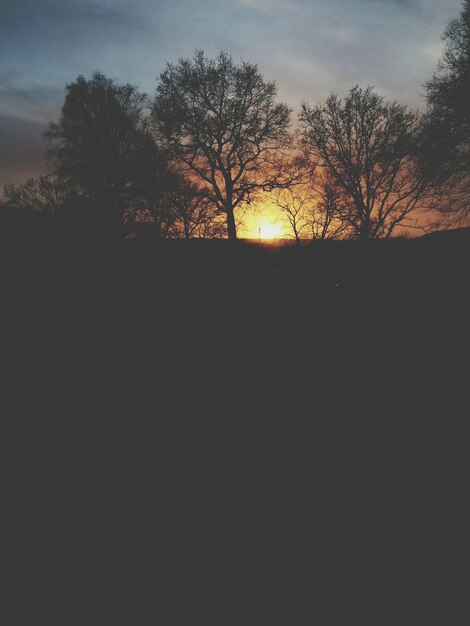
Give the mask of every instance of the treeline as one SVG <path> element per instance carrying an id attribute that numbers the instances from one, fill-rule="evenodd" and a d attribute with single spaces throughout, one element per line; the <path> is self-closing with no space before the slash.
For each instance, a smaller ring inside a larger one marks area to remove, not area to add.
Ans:
<path id="1" fill-rule="evenodd" d="M 82 76 L 68 86 L 59 120 L 47 129 L 49 174 L 19 185 L 4 186 L 3 219 L 37 214 L 54 220 L 64 216 L 86 228 L 114 237 L 189 238 L 236 238 L 240 211 L 251 207 L 267 192 L 282 213 L 294 239 L 386 239 L 403 227 L 414 228 L 423 223 L 462 222 L 469 217 L 470 203 L 470 0 L 464 0 L 461 15 L 450 23 L 444 35 L 445 51 L 435 75 L 426 85 L 427 109 L 423 115 L 396 102 L 387 102 L 370 88 L 353 87 L 344 100 L 333 94 L 326 101 L 314 106 L 302 102 L 297 131 L 291 132 L 291 111 L 287 105 L 276 101 L 277 85 L 264 79 L 256 65 L 245 62 L 237 64 L 223 51 L 213 60 L 201 53 L 167 66 L 159 78 L 153 99 L 139 92 L 133 85 L 120 85 L 97 71 L 89 80 Z"/>

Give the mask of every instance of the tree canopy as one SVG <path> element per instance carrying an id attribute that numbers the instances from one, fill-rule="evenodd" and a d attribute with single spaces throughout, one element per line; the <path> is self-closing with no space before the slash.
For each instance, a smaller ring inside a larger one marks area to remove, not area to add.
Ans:
<path id="1" fill-rule="evenodd" d="M 181 59 L 176 65 L 168 64 L 159 81 L 152 113 L 155 128 L 171 150 L 173 155 L 206 190 L 210 199 L 226 217 L 228 238 L 236 239 L 236 222 L 234 212 L 236 208 L 249 202 L 257 191 L 271 189 L 283 184 L 283 173 L 278 164 L 283 150 L 290 141 L 288 130 L 290 111 L 287 105 L 275 102 L 277 91 L 276 83 L 264 81 L 256 65 L 245 62 L 237 65 L 228 54 L 222 52 L 213 60 L 209 59 L 199 50 L 192 59 Z"/>
<path id="2" fill-rule="evenodd" d="M 49 175 L 36 178 L 31 178 L 22 184 L 8 184 L 4 186 L 4 194 L 8 205 L 22 213 L 31 213 L 48 214 L 52 215 L 66 211 L 76 202 L 77 196 L 74 188 L 62 180 Z"/>
<path id="3" fill-rule="evenodd" d="M 426 206 L 428 187 L 419 174 L 415 156 L 417 139 L 420 128 L 420 115 L 395 102 L 387 103 L 370 87 L 363 89 L 357 86 L 352 88 L 344 101 L 333 94 L 322 104 L 312 107 L 304 102 L 300 116 L 301 127 L 300 136 L 302 147 L 307 157 L 315 161 L 328 172 L 347 204 L 352 206 L 353 210 L 343 211 L 344 217 L 348 219 L 357 236 L 364 239 L 389 237 L 397 226 L 405 224 L 411 212 L 421 206 Z"/>
<path id="4" fill-rule="evenodd" d="M 444 34 L 445 49 L 438 67 L 438 71 L 426 85 L 428 107 L 424 140 L 424 163 L 426 172 L 440 185 L 444 185 L 442 210 L 460 218 L 466 218 L 470 211 L 470 0 L 464 0 L 463 9 L 459 17 L 450 22 Z"/>
<path id="5" fill-rule="evenodd" d="M 161 165 L 155 144 L 147 130 L 143 116 L 143 112 L 148 98 L 131 85 L 118 85 L 112 80 L 99 73 L 94 73 L 91 79 L 87 80 L 82 75 L 66 87 L 66 96 L 59 121 L 50 125 L 46 135 L 53 142 L 47 156 L 54 172 L 60 178 L 71 182 L 89 200 L 119 226 L 123 212 L 138 183 L 149 169 L 156 169 Z"/>

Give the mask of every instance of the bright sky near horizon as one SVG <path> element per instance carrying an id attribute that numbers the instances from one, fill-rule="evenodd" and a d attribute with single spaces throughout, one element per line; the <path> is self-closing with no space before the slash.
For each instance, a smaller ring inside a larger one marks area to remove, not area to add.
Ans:
<path id="1" fill-rule="evenodd" d="M 97 69 L 121 82 L 128 82 L 153 95 L 157 77 L 167 62 L 192 55 L 196 49 L 203 49 L 209 57 L 224 49 L 235 58 L 257 63 L 265 79 L 277 81 L 280 98 L 294 108 L 293 123 L 301 100 L 317 103 L 333 91 L 342 95 L 354 84 L 373 84 L 379 93 L 414 107 L 424 107 L 423 83 L 431 77 L 442 49 L 442 35 L 448 21 L 459 14 L 462 0 L 132 0 L 0 0 L 0 186 L 45 172 L 43 132 L 48 122 L 56 119 L 63 101 L 65 84 L 73 81 L 80 73 L 89 76 Z"/>

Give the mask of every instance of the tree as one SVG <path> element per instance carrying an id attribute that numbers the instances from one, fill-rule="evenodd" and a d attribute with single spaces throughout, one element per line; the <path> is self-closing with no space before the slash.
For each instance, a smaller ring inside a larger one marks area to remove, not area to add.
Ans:
<path id="1" fill-rule="evenodd" d="M 41 176 L 37 178 L 30 178 L 23 184 L 8 184 L 4 186 L 4 195 L 9 206 L 18 211 L 24 213 L 32 213 L 47 214 L 51 215 L 67 211 L 76 200 L 77 196 L 76 191 L 71 185 L 64 181 L 51 176 Z"/>
<path id="2" fill-rule="evenodd" d="M 351 89 L 344 102 L 332 93 L 325 103 L 312 108 L 303 102 L 300 116 L 301 128 L 300 135 L 302 148 L 308 158 L 313 158 L 329 175 L 352 209 L 345 215 L 357 237 L 364 239 L 389 237 L 398 226 L 409 225 L 407 220 L 411 212 L 429 206 L 429 186 L 419 173 L 416 156 L 416 144 L 420 128 L 420 115 L 395 102 L 388 104 L 370 88 L 362 89 L 357 86 Z"/>
<path id="3" fill-rule="evenodd" d="M 195 185 L 190 183 L 180 173 L 168 171 L 166 182 L 157 186 L 153 194 L 151 185 L 147 187 L 144 194 L 138 197 L 135 203 L 128 212 L 126 216 L 128 223 L 133 222 L 139 231 L 144 231 L 145 235 L 157 239 L 174 238 L 178 239 L 201 238 L 213 238 L 222 237 L 226 231 L 225 225 L 222 221 L 220 214 L 209 199 Z"/>
<path id="4" fill-rule="evenodd" d="M 174 218 L 172 208 L 169 199 L 173 194 L 177 194 L 186 184 L 181 174 L 171 166 L 167 155 L 160 149 L 154 149 L 149 152 L 145 161 L 135 177 L 132 196 L 129 200 L 127 207 L 124 213 L 124 221 L 128 230 L 143 231 L 145 235 L 153 238 L 160 239 L 168 237 L 169 229 Z"/>
<path id="5" fill-rule="evenodd" d="M 221 214 L 207 196 L 199 191 L 196 186 L 184 181 L 176 190 L 167 194 L 165 200 L 169 209 L 170 220 L 169 221 L 168 236 L 174 238 L 201 238 L 210 239 L 222 237 L 226 234 L 226 226 L 221 219 Z"/>
<path id="6" fill-rule="evenodd" d="M 424 142 L 423 161 L 426 173 L 441 187 L 443 199 L 440 204 L 441 211 L 459 219 L 468 217 L 470 210 L 470 0 L 464 0 L 460 17 L 451 21 L 444 34 L 445 49 L 436 74 L 426 85 L 427 93 L 427 111 Z"/>
<path id="7" fill-rule="evenodd" d="M 311 198 L 303 193 L 297 188 L 291 187 L 279 191 L 275 197 L 275 204 L 280 209 L 292 232 L 292 235 L 298 245 L 301 240 L 309 229 L 311 216 Z"/>
<path id="8" fill-rule="evenodd" d="M 175 65 L 169 64 L 160 77 L 152 112 L 153 120 L 158 133 L 172 150 L 172 154 L 205 189 L 208 196 L 220 212 L 226 216 L 228 237 L 233 240 L 237 237 L 235 211 L 240 205 L 249 203 L 258 190 L 270 190 L 285 183 L 282 170 L 278 167 L 282 152 L 289 142 L 288 130 L 290 111 L 286 104 L 275 104 L 277 88 L 274 82 L 266 82 L 260 74 L 257 66 L 244 62 L 237 66 L 228 54 L 221 52 L 215 60 L 207 59 L 200 50 L 192 59 L 182 59 Z"/>
<path id="9" fill-rule="evenodd" d="M 73 83 L 66 86 L 66 97 L 58 123 L 51 124 L 46 134 L 53 144 L 47 155 L 55 174 L 61 179 L 71 183 L 100 210 L 110 225 L 114 223 L 118 229 L 121 225 L 123 212 L 134 192 L 136 181 L 143 176 L 143 172 L 158 161 L 156 155 L 157 149 L 146 127 L 143 113 L 147 100 L 145 95 L 140 93 L 131 85 L 118 85 L 97 71 L 88 81 L 82 75 Z"/>
<path id="10" fill-rule="evenodd" d="M 351 227 L 353 221 L 350 216 L 354 214 L 354 205 L 330 172 L 327 170 L 320 173 L 313 182 L 313 190 L 315 202 L 315 210 L 312 217 L 311 226 L 313 239 L 350 239 L 354 231 Z"/>
<path id="11" fill-rule="evenodd" d="M 296 179 L 303 181 L 284 189 L 278 190 L 275 194 L 275 203 L 281 210 L 292 232 L 294 238 L 299 245 L 302 238 L 321 240 L 334 238 L 341 239 L 347 238 L 350 234 L 350 203 L 332 176 L 328 171 L 319 172 L 306 170 L 308 171 L 299 174 Z"/>

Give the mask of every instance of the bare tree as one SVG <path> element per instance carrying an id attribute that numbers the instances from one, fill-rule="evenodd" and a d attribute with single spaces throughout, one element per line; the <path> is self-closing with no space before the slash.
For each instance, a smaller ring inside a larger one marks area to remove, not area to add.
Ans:
<path id="1" fill-rule="evenodd" d="M 266 82 L 260 74 L 257 66 L 244 62 L 237 66 L 228 54 L 221 52 L 215 60 L 207 59 L 201 50 L 191 59 L 182 59 L 175 65 L 168 64 L 167 69 L 161 74 L 152 111 L 153 120 L 158 133 L 172 150 L 173 155 L 204 187 L 210 200 L 226 218 L 228 239 L 237 239 L 235 209 L 252 201 L 258 190 L 270 190 L 286 183 L 283 169 L 279 167 L 283 152 L 291 140 L 288 131 L 290 111 L 286 104 L 275 104 L 277 88 L 274 82 Z"/>
<path id="2" fill-rule="evenodd" d="M 206 195 L 176 172 L 168 172 L 165 183 L 157 184 L 153 194 L 151 185 L 145 188 L 145 193 L 138 198 L 131 206 L 126 216 L 128 223 L 134 225 L 134 231 L 143 231 L 149 237 L 160 239 L 174 238 L 178 239 L 201 238 L 220 238 L 226 235 L 226 225 L 221 214 Z"/>
<path id="3" fill-rule="evenodd" d="M 226 235 L 226 225 L 220 213 L 211 201 L 205 194 L 200 192 L 194 185 L 186 183 L 179 189 L 168 194 L 165 198 L 168 207 L 169 225 L 167 233 L 169 237 L 186 239 L 195 238 L 218 238 Z"/>
<path id="4" fill-rule="evenodd" d="M 332 175 L 326 171 L 317 171 L 313 168 L 307 168 L 303 164 L 295 177 L 297 182 L 287 188 L 279 190 L 275 193 L 275 203 L 281 210 L 285 219 L 289 225 L 294 238 L 298 244 L 303 238 L 314 239 L 347 238 L 351 232 L 349 215 L 351 211 L 348 199 L 336 183 Z"/>
<path id="5" fill-rule="evenodd" d="M 344 101 L 332 94 L 324 104 L 312 107 L 304 103 L 300 114 L 301 130 L 301 144 L 307 156 L 316 160 L 348 201 L 352 210 L 345 214 L 357 237 L 365 239 L 389 237 L 398 226 L 411 225 L 409 218 L 413 211 L 431 206 L 431 188 L 419 171 L 416 156 L 417 139 L 420 131 L 421 115 L 395 102 L 387 103 L 370 88 L 362 89 L 355 86 Z"/>
<path id="6" fill-rule="evenodd" d="M 293 186 L 279 191 L 275 194 L 275 204 L 280 209 L 292 232 L 292 235 L 298 245 L 304 237 L 306 232 L 310 230 L 310 222 L 312 214 L 312 197 L 305 193 L 305 189 Z"/>
<path id="7" fill-rule="evenodd" d="M 319 173 L 312 183 L 315 208 L 312 213 L 311 226 L 313 239 L 347 239 L 351 237 L 354 231 L 351 227 L 351 214 L 354 214 L 353 204 L 349 198 L 338 184 L 330 171 L 326 170 Z"/>
<path id="8" fill-rule="evenodd" d="M 54 214 L 66 211 L 77 197 L 77 193 L 73 185 L 65 181 L 50 175 L 36 178 L 31 178 L 22 184 L 8 184 L 4 186 L 4 195 L 9 206 L 21 212 L 26 213 Z"/>

